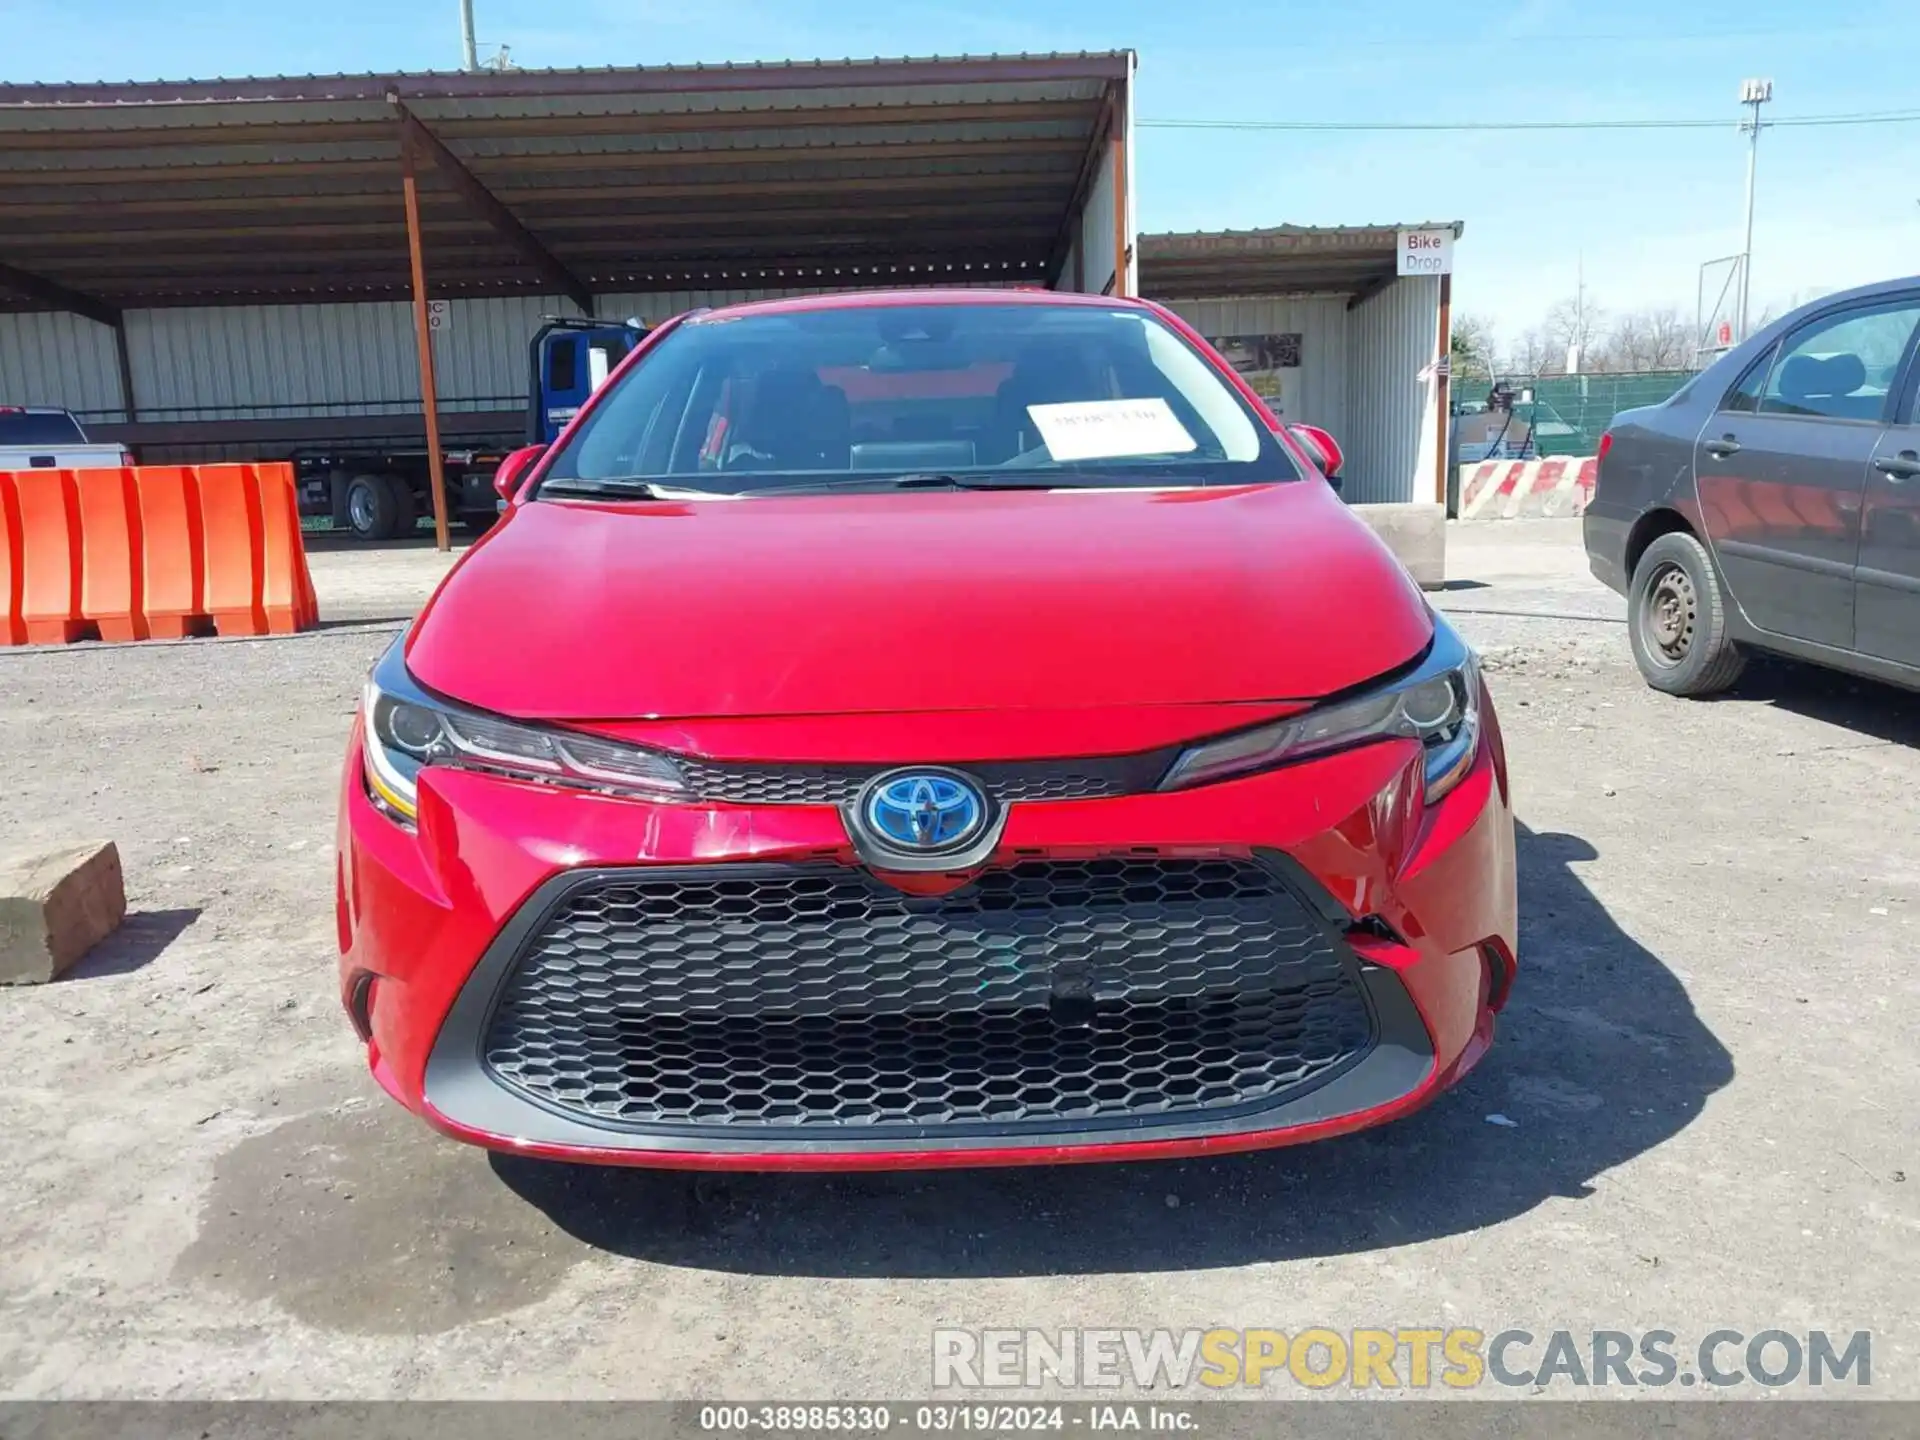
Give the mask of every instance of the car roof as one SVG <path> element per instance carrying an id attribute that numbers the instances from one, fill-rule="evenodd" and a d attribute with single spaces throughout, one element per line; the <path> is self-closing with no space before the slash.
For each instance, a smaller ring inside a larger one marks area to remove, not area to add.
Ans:
<path id="1" fill-rule="evenodd" d="M 775 314 L 906 305 L 996 305 L 1009 304 L 1149 309 L 1145 302 L 1128 298 L 1029 288 L 937 288 L 931 287 L 835 292 L 744 302 L 701 312 L 699 318 L 706 319 L 753 314 Z"/>
<path id="2" fill-rule="evenodd" d="M 1825 294 L 1797 306 L 1782 318 L 1789 319 L 1835 303 L 1877 299 L 1897 293 L 1920 290 L 1920 276 L 1908 276 L 1880 281 L 1865 285 Z"/>
<path id="3" fill-rule="evenodd" d="M 1724 352 L 1673 398 L 1678 400 L 1694 391 L 1697 380 L 1725 371 L 1742 370 L 1785 334 L 1795 330 L 1810 317 L 1829 308 L 1874 301 L 1900 294 L 1920 290 L 1920 275 L 1885 280 L 1821 295 L 1796 306 L 1763 325 L 1756 326 L 1745 340 Z"/>

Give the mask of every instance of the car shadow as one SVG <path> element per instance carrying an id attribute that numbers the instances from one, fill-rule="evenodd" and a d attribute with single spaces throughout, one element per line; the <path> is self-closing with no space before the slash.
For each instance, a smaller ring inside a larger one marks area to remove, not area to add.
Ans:
<path id="1" fill-rule="evenodd" d="M 202 912 L 198 907 L 166 910 L 129 912 L 115 932 L 95 946 L 62 977 L 64 981 L 96 979 L 129 973 L 142 968 L 156 958 L 182 933 L 199 919 Z"/>
<path id="2" fill-rule="evenodd" d="M 1492 1053 L 1463 1084 L 1416 1116 L 1374 1131 L 1306 1146 L 1214 1159 L 1125 1165 L 839 1176 L 705 1176 L 552 1164 L 511 1156 L 489 1157 L 499 1179 L 581 1241 L 626 1257 L 727 1272 L 835 1277 L 992 1277 L 1204 1269 L 1341 1254 L 1473 1232 L 1525 1213 L 1550 1197 L 1585 1198 L 1599 1176 L 1682 1131 L 1733 1075 L 1732 1057 L 1695 1013 L 1684 987 L 1659 957 L 1628 936 L 1570 867 L 1596 855 L 1584 840 L 1519 828 L 1522 970 Z"/>
<path id="3" fill-rule="evenodd" d="M 1756 656 L 1727 698 L 1736 701 L 1757 701 L 1895 744 L 1920 748 L 1920 705 L 1911 691 L 1869 679 L 1779 657 Z"/>
<path id="4" fill-rule="evenodd" d="M 368 629 L 384 626 L 390 626 L 397 629 L 410 623 L 417 611 L 401 614 L 392 613 L 390 608 L 375 607 L 362 611 L 346 606 L 343 613 L 320 619 L 312 629 L 319 631 Z"/>

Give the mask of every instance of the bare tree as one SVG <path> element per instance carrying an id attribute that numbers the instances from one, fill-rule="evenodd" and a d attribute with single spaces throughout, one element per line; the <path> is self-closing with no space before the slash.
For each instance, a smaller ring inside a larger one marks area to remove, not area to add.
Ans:
<path id="1" fill-rule="evenodd" d="M 1540 324 L 1518 334 L 1506 353 L 1505 369 L 1512 375 L 1531 378 L 1565 375 L 1569 349 L 1578 346 L 1580 370 L 1587 373 L 1631 373 L 1692 368 L 1698 342 L 1690 319 L 1673 306 L 1658 306 L 1611 315 L 1585 294 L 1554 303 Z"/>
<path id="2" fill-rule="evenodd" d="M 1556 353 L 1554 344 L 1542 327 L 1534 327 L 1518 334 L 1508 349 L 1503 369 L 1511 376 L 1528 379 L 1564 372 L 1564 346 Z"/>
<path id="3" fill-rule="evenodd" d="M 1560 351 L 1562 371 L 1567 353 L 1577 345 L 1582 367 L 1586 369 L 1586 357 L 1597 350 L 1597 342 L 1604 333 L 1607 319 L 1605 309 L 1583 293 L 1555 303 L 1548 311 L 1542 327 L 1545 341 Z"/>
<path id="4" fill-rule="evenodd" d="M 1639 372 L 1689 368 L 1696 342 L 1690 322 L 1673 306 L 1630 312 L 1620 316 L 1596 348 L 1589 368 L 1602 371 Z"/>
<path id="5" fill-rule="evenodd" d="M 1495 358 L 1495 336 L 1491 325 L 1483 317 L 1462 313 L 1453 318 L 1450 351 L 1454 380 L 1459 381 L 1491 381 Z"/>
<path id="6" fill-rule="evenodd" d="M 1831 292 L 1832 286 L 1804 289 L 1793 292 L 1783 300 L 1777 300 L 1767 306 L 1753 323 L 1753 330 L 1758 331 L 1794 310 Z"/>

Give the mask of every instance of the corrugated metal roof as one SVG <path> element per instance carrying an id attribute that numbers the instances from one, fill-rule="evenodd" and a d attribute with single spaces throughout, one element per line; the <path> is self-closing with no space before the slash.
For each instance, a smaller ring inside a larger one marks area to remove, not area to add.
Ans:
<path id="1" fill-rule="evenodd" d="M 963 83 L 987 72 L 1052 72 L 1071 78 L 1124 79 L 1131 56 L 1128 50 L 975 55 L 709 62 L 638 67 L 516 67 L 505 70 L 280 74 L 274 76 L 0 84 L 0 105 L 138 104 L 185 100 L 248 101 L 321 97 L 379 99 L 397 88 L 411 98 L 432 94 L 486 96 L 582 90 L 604 80 L 612 90 L 687 88 L 674 82 L 699 81 L 693 88 L 737 88 L 741 77 L 752 77 L 750 89 L 767 88 L 759 78 L 770 74 L 796 77 L 788 83 L 817 87 L 821 77 L 847 72 L 851 83 L 925 83 L 926 75 Z"/>
<path id="2" fill-rule="evenodd" d="M 1450 229 L 1457 238 L 1465 228 L 1461 221 L 1334 226 L 1289 225 L 1238 231 L 1158 233 L 1138 237 L 1141 293 L 1158 299 L 1216 298 L 1317 293 L 1372 294 L 1396 276 L 1397 232 L 1406 229 Z"/>
<path id="3" fill-rule="evenodd" d="M 1127 52 L 487 72 L 292 76 L 102 84 L 0 85 L 0 308 L 39 308 L 66 291 L 116 307 L 400 295 L 409 287 L 400 173 L 403 124 L 422 126 L 417 162 L 429 288 L 447 297 L 553 289 L 557 265 L 587 289 L 645 274 L 700 276 L 750 264 L 768 271 L 843 264 L 965 262 L 1030 271 L 1057 264 L 1065 219 L 1132 61 Z M 531 254 L 472 193 L 476 180 L 547 253 Z"/>
<path id="4" fill-rule="evenodd" d="M 1140 238 L 1142 248 L 1161 255 L 1231 250 L 1253 253 L 1264 250 L 1282 250 L 1304 245 L 1328 248 L 1347 246 L 1358 249 L 1376 248 L 1384 236 L 1390 246 L 1397 231 L 1451 229 L 1457 238 L 1464 232 L 1464 221 L 1392 222 L 1319 226 L 1291 224 L 1250 229 L 1143 234 Z"/>

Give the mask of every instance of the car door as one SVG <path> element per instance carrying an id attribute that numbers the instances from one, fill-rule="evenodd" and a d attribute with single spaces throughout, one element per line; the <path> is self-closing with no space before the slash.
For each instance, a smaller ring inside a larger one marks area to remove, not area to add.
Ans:
<path id="1" fill-rule="evenodd" d="M 1862 516 L 1862 537 L 1856 587 L 1856 649 L 1869 655 L 1920 667 L 1920 346 L 1910 347 L 1905 379 L 1891 425 L 1882 432 L 1868 470 Z"/>
<path id="2" fill-rule="evenodd" d="M 1843 649 L 1854 646 L 1855 569 L 1859 558 L 1861 513 L 1869 468 L 1886 421 L 1892 389 L 1920 316 L 1920 294 L 1825 310 L 1802 323 L 1743 373 L 1698 437 L 1694 459 L 1703 524 L 1734 601 L 1754 626 L 1775 634 Z"/>

